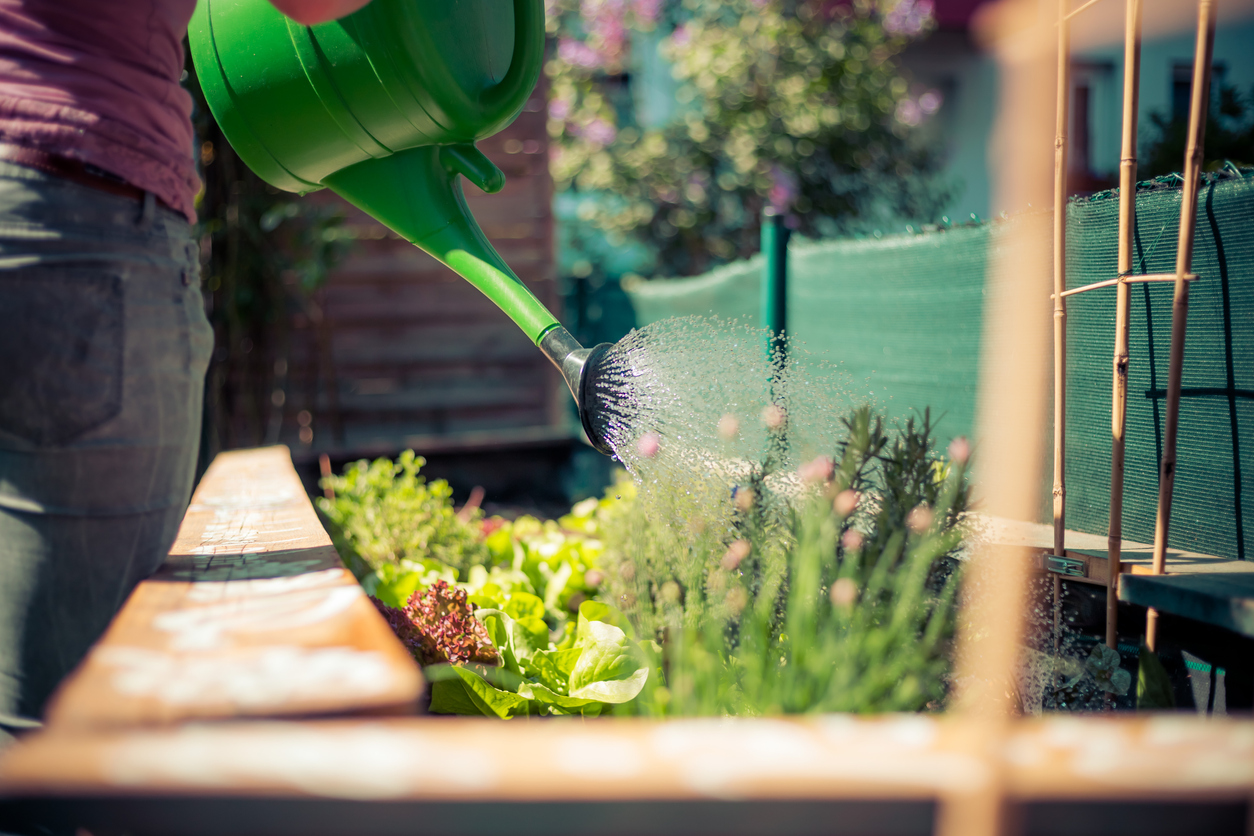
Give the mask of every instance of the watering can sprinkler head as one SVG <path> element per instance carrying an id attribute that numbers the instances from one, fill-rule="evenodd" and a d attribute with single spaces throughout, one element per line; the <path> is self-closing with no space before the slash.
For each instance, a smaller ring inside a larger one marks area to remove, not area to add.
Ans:
<path id="1" fill-rule="evenodd" d="M 605 373 L 603 361 L 612 344 L 603 343 L 585 349 L 565 328 L 558 326 L 548 331 L 540 341 L 539 348 L 559 370 L 567 384 L 576 402 L 581 423 L 589 441 L 594 448 L 605 455 L 613 456 L 614 452 L 606 440 L 607 417 L 599 407 L 600 403 L 596 395 L 598 379 Z"/>

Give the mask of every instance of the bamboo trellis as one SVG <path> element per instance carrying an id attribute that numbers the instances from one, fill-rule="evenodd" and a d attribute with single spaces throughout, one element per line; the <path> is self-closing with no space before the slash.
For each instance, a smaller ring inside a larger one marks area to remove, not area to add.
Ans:
<path id="1" fill-rule="evenodd" d="M 1213 0 L 1200 0 L 1192 81 L 1188 141 L 1184 163 L 1184 177 L 1174 289 L 1163 451 L 1161 460 L 1152 570 L 1154 574 L 1163 574 L 1172 503 L 1176 462 L 1176 446 L 1185 334 L 1187 322 L 1189 285 L 1205 129 L 1209 106 L 1215 21 Z M 1147 613 L 1146 642 L 1151 651 L 1157 649 L 1157 611 L 1151 608 Z"/>
<path id="2" fill-rule="evenodd" d="M 1184 197 L 1180 222 L 1177 268 L 1173 274 L 1133 275 L 1132 256 L 1134 242 L 1141 37 L 1141 0 L 1126 0 L 1117 272 L 1114 278 L 1067 290 L 1065 274 L 1067 143 L 1069 80 L 1069 19 L 1099 1 L 1091 0 L 1068 12 L 1068 0 L 1058 0 L 1058 76 L 1055 145 L 1054 240 L 1054 411 L 1053 552 L 1046 566 L 1054 571 L 1054 621 L 1056 642 L 1060 634 L 1061 577 L 1071 564 L 1065 549 L 1066 297 L 1101 288 L 1116 287 L 1116 314 L 1113 365 L 1111 427 L 1111 472 L 1108 540 L 1106 645 L 1117 648 L 1118 583 L 1121 570 L 1122 522 L 1129 345 L 1130 284 L 1172 281 L 1175 285 L 1166 418 L 1155 534 L 1153 572 L 1163 574 L 1176 459 L 1176 437 L 1189 283 L 1198 278 L 1190 272 L 1201 157 L 1210 82 L 1214 27 L 1213 0 L 1199 0 L 1198 24 L 1190 110 L 1189 143 L 1184 164 Z M 1157 612 L 1149 610 L 1146 631 L 1147 643 L 1152 650 L 1156 643 Z"/>

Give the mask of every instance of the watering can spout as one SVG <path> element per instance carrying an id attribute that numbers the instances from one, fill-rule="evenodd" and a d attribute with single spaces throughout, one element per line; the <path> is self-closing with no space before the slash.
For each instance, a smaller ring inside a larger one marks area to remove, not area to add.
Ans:
<path id="1" fill-rule="evenodd" d="M 538 344 L 540 349 L 557 368 L 566 382 L 577 405 L 581 424 L 589 441 L 596 450 L 613 457 L 614 451 L 607 441 L 607 433 L 609 417 L 599 385 L 607 374 L 606 355 L 612 345 L 604 342 L 586 349 L 564 328 L 559 326 L 548 331 Z"/>
<path id="2" fill-rule="evenodd" d="M 352 165 L 326 177 L 322 183 L 369 215 L 442 262 L 469 281 L 493 301 L 537 344 L 559 323 L 506 264 L 487 239 L 467 207 L 458 174 L 490 193 L 504 186 L 504 174 L 472 144 L 417 147 Z"/>
<path id="3" fill-rule="evenodd" d="M 381 158 L 366 160 L 327 176 L 323 183 L 345 199 L 453 269 L 477 287 L 514 320 L 559 370 L 577 403 L 581 424 L 594 448 L 611 456 L 614 451 L 605 441 L 604 411 L 597 408 L 597 379 L 609 343 L 584 349 L 560 324 L 504 262 L 483 233 L 467 207 L 458 177 L 459 173 L 485 191 L 496 192 L 505 180 L 499 169 L 472 145 L 421 146 Z"/>

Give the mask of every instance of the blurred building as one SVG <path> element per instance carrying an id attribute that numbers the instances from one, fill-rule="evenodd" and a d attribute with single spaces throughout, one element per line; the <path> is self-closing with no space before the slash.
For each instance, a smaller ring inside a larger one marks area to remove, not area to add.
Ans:
<path id="1" fill-rule="evenodd" d="M 944 174 L 955 187 L 946 215 L 955 223 L 1021 208 L 997 206 L 990 192 L 990 154 L 998 152 L 991 138 L 998 83 L 993 60 L 982 53 L 976 35 L 982 0 L 934 0 L 938 29 L 928 38 L 911 46 L 902 57 L 919 93 L 934 88 L 944 101 L 928 127 L 929 139 L 942 147 L 945 161 Z M 1070 181 L 1073 192 L 1091 192 L 1117 185 L 1120 148 L 1124 5 L 1120 0 L 1103 0 L 1072 19 L 1071 126 L 1069 134 Z M 1156 113 L 1168 118 L 1187 115 L 1193 57 L 1196 3 L 1185 0 L 1145 0 L 1143 7 L 1143 36 L 1140 93 L 1139 139 L 1142 151 L 1158 135 L 1149 118 Z M 1218 23 L 1214 52 L 1214 91 L 1225 85 L 1237 88 L 1254 113 L 1254 0 L 1230 0 L 1218 4 Z M 1054 0 L 1041 0 L 1043 14 L 1053 15 Z"/>

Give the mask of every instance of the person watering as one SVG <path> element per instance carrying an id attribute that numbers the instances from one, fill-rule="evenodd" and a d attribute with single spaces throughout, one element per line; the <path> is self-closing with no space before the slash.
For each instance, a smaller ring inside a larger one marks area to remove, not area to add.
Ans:
<path id="1" fill-rule="evenodd" d="M 157 569 L 172 544 L 191 491 L 200 433 L 203 381 L 214 343 L 199 288 L 199 250 L 190 233 L 199 183 L 192 157 L 191 97 L 180 85 L 184 62 L 182 43 L 196 0 L 0 0 L 0 748 L 22 730 L 37 727 L 44 703 L 58 683 L 83 657 L 138 582 Z M 281 12 L 307 26 L 356 12 L 369 0 L 271 0 Z"/>

